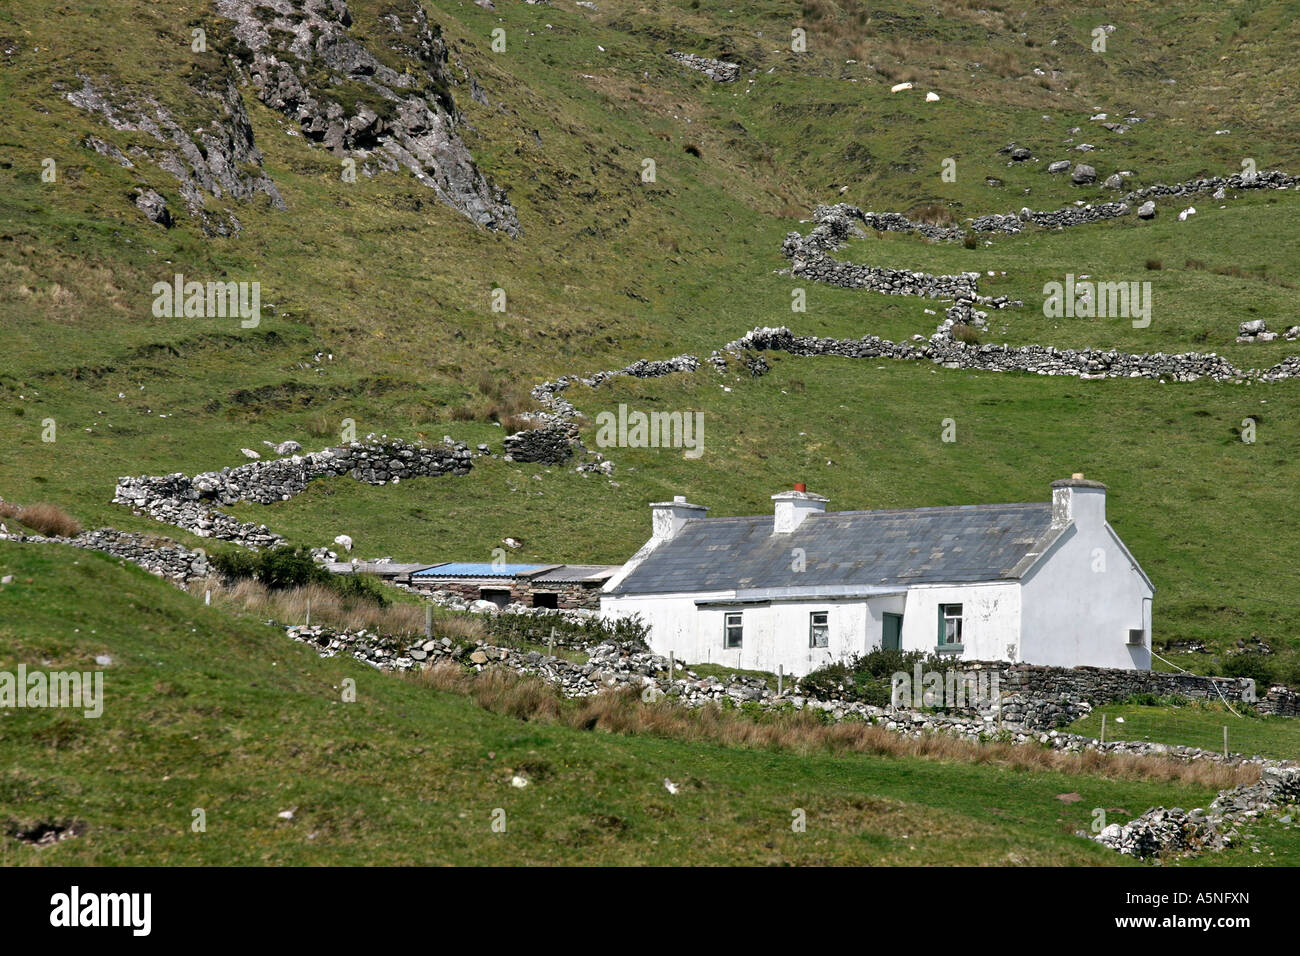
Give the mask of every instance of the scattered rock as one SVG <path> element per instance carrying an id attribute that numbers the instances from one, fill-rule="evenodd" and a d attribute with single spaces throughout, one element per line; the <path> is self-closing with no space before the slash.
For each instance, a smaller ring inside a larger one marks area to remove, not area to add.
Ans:
<path id="1" fill-rule="evenodd" d="M 1087 164 L 1079 164 L 1074 167 L 1071 178 L 1074 183 L 1080 185 L 1095 182 L 1097 175 L 1095 168 Z"/>

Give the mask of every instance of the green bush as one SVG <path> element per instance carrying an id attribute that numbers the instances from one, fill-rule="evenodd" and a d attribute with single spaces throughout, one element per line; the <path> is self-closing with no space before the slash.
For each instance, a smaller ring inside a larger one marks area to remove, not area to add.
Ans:
<path id="1" fill-rule="evenodd" d="M 554 631 L 556 644 L 563 646 L 594 644 L 611 641 L 648 651 L 647 639 L 649 628 L 638 615 L 614 620 L 606 620 L 596 617 L 572 620 L 556 615 L 498 614 L 486 620 L 490 637 L 499 643 L 522 642 L 541 645 L 549 642 Z"/>
<path id="2" fill-rule="evenodd" d="M 374 575 L 365 574 L 331 575 L 327 584 L 345 600 L 367 603 L 386 608 L 390 602 L 384 591 L 384 584 Z"/>
<path id="3" fill-rule="evenodd" d="M 257 581 L 269 590 L 286 590 L 313 584 L 320 584 L 336 592 L 341 598 L 386 607 L 389 602 L 379 581 L 371 575 L 336 575 L 314 561 L 307 547 L 279 546 L 259 552 L 232 550 L 217 552 L 209 556 L 210 564 L 227 580 L 250 579 Z"/>
<path id="4" fill-rule="evenodd" d="M 833 663 L 810 673 L 800 680 L 798 686 L 801 693 L 822 699 L 835 698 L 866 703 L 873 706 L 887 706 L 892 700 L 891 675 L 900 672 L 912 674 L 918 663 L 925 672 L 934 671 L 944 673 L 960 664 L 958 660 L 918 651 L 904 651 L 888 649 L 876 649 L 866 654 L 855 657 L 849 661 Z"/>
<path id="5" fill-rule="evenodd" d="M 1258 691 L 1264 692 L 1275 680 L 1273 664 L 1262 655 L 1253 653 L 1243 653 L 1228 656 L 1222 665 L 1221 669 L 1224 676 L 1238 678 L 1254 678 Z"/>
<path id="6" fill-rule="evenodd" d="M 314 561 L 306 548 L 282 546 L 259 552 L 256 579 L 270 590 L 280 590 L 304 586 L 310 583 L 328 583 L 333 575 Z"/>

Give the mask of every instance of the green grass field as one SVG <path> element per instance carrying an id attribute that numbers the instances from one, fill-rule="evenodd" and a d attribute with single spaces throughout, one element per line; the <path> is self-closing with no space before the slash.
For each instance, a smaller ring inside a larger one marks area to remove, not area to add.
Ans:
<path id="1" fill-rule="evenodd" d="M 1135 740 L 1196 747 L 1217 752 L 1222 751 L 1226 726 L 1229 751 L 1291 761 L 1300 760 L 1300 724 L 1292 718 L 1259 716 L 1252 711 L 1229 712 L 1222 704 L 1206 704 L 1175 706 L 1114 704 L 1102 706 L 1069 727 L 1071 732 L 1097 737 L 1101 732 L 1101 717 L 1106 716 L 1106 740 Z"/>
<path id="2" fill-rule="evenodd" d="M 212 544 L 110 504 L 116 478 L 240 465 L 240 449 L 293 438 L 310 450 L 338 442 L 343 426 L 410 439 L 499 443 L 537 382 L 691 352 L 702 356 L 758 325 L 831 336 L 932 334 L 945 303 L 808 285 L 808 312 L 794 313 L 780 242 L 822 202 L 909 213 L 936 204 L 952 219 L 1111 198 L 1044 170 L 1061 157 L 1134 173 L 1130 188 L 1259 166 L 1300 173 L 1300 28 L 1294 3 L 1251 0 L 1073 5 L 763 0 L 733 7 L 694 0 L 600 0 L 596 12 L 573 6 L 419 0 L 446 40 L 462 134 L 478 165 L 518 209 L 522 238 L 480 231 L 403 171 L 343 183 L 335 157 L 242 89 L 257 147 L 288 208 L 207 196 L 207 210 L 238 215 L 240 236 L 207 239 L 185 211 L 175 178 L 143 158 L 128 168 L 81 145 L 88 136 L 157 149 L 66 101 L 83 74 L 131 95 L 154 97 L 191 130 L 213 119 L 195 84 L 228 71 L 223 23 L 206 1 L 63 5 L 11 0 L 0 20 L 0 499 L 58 504 L 87 526 L 164 532 L 191 546 Z M 109 687 L 119 703 L 98 723 L 4 712 L 2 816 L 86 818 L 88 835 L 40 854 L 3 842 L 8 862 L 132 862 L 1121 862 L 1071 836 L 1094 805 L 1129 809 L 1209 798 L 1098 779 L 1017 778 L 995 767 L 744 752 L 522 724 L 338 661 L 321 662 L 271 629 L 210 608 L 91 554 L 1 548 L 0 559 L 18 583 L 0 588 L 0 654 L 7 663 L 115 657 Z M 764 378 L 711 372 L 567 392 L 588 417 L 618 405 L 705 413 L 705 455 L 604 448 L 618 466 L 612 478 L 479 458 L 471 475 L 372 488 L 341 479 L 316 483 L 292 502 L 230 509 L 312 547 L 349 533 L 362 557 L 486 561 L 505 535 L 521 539 L 520 560 L 620 563 L 649 536 L 648 502 L 681 493 L 723 515 L 766 512 L 770 493 L 802 480 L 841 509 L 1044 500 L 1049 482 L 1079 470 L 1110 485 L 1109 517 L 1156 584 L 1154 639 L 1204 641 L 1212 655 L 1175 658 L 1197 672 L 1219 670 L 1237 641 L 1256 633 L 1273 646 L 1277 676 L 1300 680 L 1298 535 L 1287 520 L 1297 479 L 1297 386 L 1076 380 L 958 371 L 923 364 L 772 356 Z M 882 234 L 851 242 L 841 255 L 856 262 L 932 271 L 981 271 L 981 292 L 1022 298 L 1026 306 L 992 314 L 983 341 L 1151 351 L 1217 351 L 1241 367 L 1266 367 L 1297 351 L 1297 342 L 1236 345 L 1241 320 L 1289 328 L 1300 260 L 1294 192 L 1212 201 L 1160 204 L 1160 217 L 999 238 L 973 249 Z M 1044 318 L 1042 287 L 1069 274 L 1153 282 L 1153 324 Z M 262 283 L 262 323 L 153 317 L 152 285 L 176 274 Z M 738 82 L 716 85 L 666 56 L 674 48 L 739 62 Z M 171 230 L 148 222 L 129 199 L 142 186 L 161 192 L 179 221 Z M 372 36 L 394 0 L 348 0 L 357 37 Z M 542 763 L 546 780 L 516 792 L 505 768 Z M 518 822 L 506 841 L 489 832 L 487 814 L 500 805 Z M 1300 841 L 1282 829 L 1268 836 L 1279 860 L 1300 854 Z M 358 705 L 339 704 L 335 684 L 352 674 L 363 688 Z M 793 836 L 786 822 L 793 807 L 809 808 L 809 834 Z M 1115 23 L 1104 54 L 1089 49 L 1092 28 Z M 1014 140 L 1035 156 L 1018 165 L 996 151 Z M 196 23 L 213 37 L 208 53 L 189 52 Z M 190 834 L 189 813 L 209 809 L 209 833 Z M 1145 120 L 1110 133 L 1092 115 Z M 672 799 L 660 779 L 699 781 Z M 491 53 L 489 33 L 504 27 L 508 52 Z M 790 50 L 791 30 L 806 31 L 807 53 Z M 657 182 L 640 181 L 643 159 L 656 160 Z M 491 311 L 493 288 L 507 291 L 506 313 Z M 1253 445 L 1239 438 L 1246 417 L 1258 425 Z M 939 440 L 949 417 L 959 439 Z"/>
<path id="3" fill-rule="evenodd" d="M 0 819 L 7 827 L 0 844 L 7 864 L 530 864 L 1121 864 L 1129 862 L 1074 835 L 1091 824 L 1093 807 L 1106 807 L 1111 823 L 1155 804 L 1204 805 L 1214 793 L 1193 787 L 918 759 L 785 753 L 569 729 L 497 716 L 456 694 L 439 693 L 346 659 L 322 660 L 275 628 L 227 616 L 135 568 L 92 553 L 0 543 L 0 571 L 16 579 L 0 588 L 0 668 L 95 669 L 94 657 L 107 654 L 103 716 L 93 721 L 56 709 L 0 711 Z M 84 834 L 49 848 L 31 849 L 7 833 L 43 821 L 81 824 Z M 1278 863 L 1297 849 L 1286 839 L 1261 838 Z M 792 810 L 806 810 L 807 832 L 792 832 Z M 491 830 L 496 809 L 505 810 L 506 833 Z M 356 681 L 356 701 L 341 701 L 346 679 Z M 192 831 L 196 808 L 205 811 L 206 832 Z M 515 774 L 531 780 L 525 789 L 510 786 Z M 681 786 L 675 796 L 662 785 L 665 776 Z"/>

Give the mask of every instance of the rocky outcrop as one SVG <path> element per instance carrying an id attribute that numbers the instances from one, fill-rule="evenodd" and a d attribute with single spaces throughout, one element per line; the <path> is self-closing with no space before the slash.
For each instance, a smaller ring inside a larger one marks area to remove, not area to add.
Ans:
<path id="1" fill-rule="evenodd" d="M 193 92 L 203 101 L 202 110 L 214 116 L 198 127 L 176 116 L 153 96 L 132 94 L 116 87 L 111 79 L 79 75 L 82 88 L 65 94 L 67 100 L 79 108 L 101 115 L 114 130 L 143 133 L 160 144 L 147 150 L 137 146 L 132 150 L 174 177 L 189 214 L 208 235 L 238 235 L 242 225 L 232 212 L 208 209 L 208 199 L 246 202 L 262 195 L 278 210 L 285 206 L 273 181 L 261 170 L 262 156 L 255 144 L 251 124 L 232 76 L 215 76 Z M 171 217 L 157 192 L 146 190 L 134 202 L 152 221 L 167 225 Z M 93 135 L 83 145 L 127 165 L 133 165 L 117 147 Z"/>
<path id="2" fill-rule="evenodd" d="M 373 175 L 378 168 L 393 172 L 404 167 L 447 204 L 481 226 L 514 235 L 521 233 L 517 216 L 502 190 L 491 186 L 479 170 L 459 134 L 461 122 L 452 95 L 446 48 L 439 29 L 430 23 L 417 0 L 394 2 L 389 12 L 354 32 L 352 14 L 344 0 L 216 0 L 216 12 L 232 22 L 237 54 L 261 102 L 297 122 L 305 137 L 341 155 L 356 156 L 363 173 Z"/>

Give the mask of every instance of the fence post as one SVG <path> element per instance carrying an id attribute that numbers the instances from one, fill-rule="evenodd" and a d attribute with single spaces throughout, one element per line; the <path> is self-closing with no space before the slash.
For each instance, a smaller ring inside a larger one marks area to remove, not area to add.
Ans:
<path id="1" fill-rule="evenodd" d="M 548 656 L 554 656 L 554 647 L 556 635 L 556 628 L 553 626 L 550 631 L 548 642 Z"/>
<path id="2" fill-rule="evenodd" d="M 425 635 L 426 639 L 430 639 L 432 635 L 432 604 L 426 604 L 425 627 Z"/>
<path id="3" fill-rule="evenodd" d="M 205 592 L 205 606 L 211 605 L 211 590 L 207 589 Z"/>
<path id="4" fill-rule="evenodd" d="M 310 597 L 307 597 L 306 602 L 306 626 L 310 628 L 310 622 L 311 606 Z"/>
<path id="5" fill-rule="evenodd" d="M 1225 760 L 1228 756 L 1228 729 L 1227 725 L 1224 725 L 1223 730 L 1223 747 Z"/>
<path id="6" fill-rule="evenodd" d="M 1099 742 L 1101 744 L 1105 744 L 1106 713 L 1101 715 L 1101 728 Z"/>
<path id="7" fill-rule="evenodd" d="M 778 682 L 777 697 L 781 696 L 783 692 L 783 664 L 778 664 Z"/>

